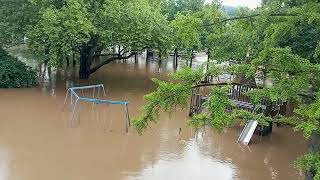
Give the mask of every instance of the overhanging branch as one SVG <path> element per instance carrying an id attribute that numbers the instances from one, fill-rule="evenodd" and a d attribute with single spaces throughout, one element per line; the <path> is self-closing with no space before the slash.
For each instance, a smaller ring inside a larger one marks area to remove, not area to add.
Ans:
<path id="1" fill-rule="evenodd" d="M 90 69 L 90 73 L 93 73 L 103 66 L 113 61 L 123 59 L 128 59 L 137 53 L 135 52 L 133 52 L 127 56 L 122 56 L 118 57 L 120 56 L 115 56 L 108 59 L 100 63 L 94 67 Z"/>
<path id="2" fill-rule="evenodd" d="M 107 56 L 117 56 L 119 54 L 110 53 L 108 54 L 94 54 L 94 57 Z"/>
<path id="3" fill-rule="evenodd" d="M 247 19 L 256 17 L 261 16 L 261 13 L 257 13 L 257 14 L 248 15 L 244 16 L 235 16 L 237 17 L 228 18 L 216 21 L 216 22 L 210 24 L 206 24 L 203 26 L 212 26 L 214 25 L 223 23 L 229 21 L 244 19 Z M 268 15 L 271 16 L 276 17 L 285 16 L 297 16 L 297 14 L 287 13 L 272 13 Z"/>

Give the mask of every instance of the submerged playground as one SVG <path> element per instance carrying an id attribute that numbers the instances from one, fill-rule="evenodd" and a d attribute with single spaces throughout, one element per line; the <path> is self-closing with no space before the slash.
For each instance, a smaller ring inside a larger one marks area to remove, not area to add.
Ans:
<path id="1" fill-rule="evenodd" d="M 49 69 L 41 66 L 42 78 L 39 87 L 27 89 L 0 89 L 1 98 L 0 105 L 1 112 L 0 141 L 0 179 L 16 180 L 21 179 L 27 180 L 42 179 L 52 180 L 89 179 L 141 179 L 145 180 L 180 179 L 258 179 L 276 179 L 287 180 L 303 179 L 303 173 L 294 168 L 293 163 L 297 156 L 306 151 L 307 143 L 300 133 L 293 131 L 291 127 L 273 125 L 272 134 L 270 129 L 254 133 L 260 127 L 253 121 L 245 126 L 237 126 L 223 133 L 219 133 L 207 128 L 203 128 L 197 131 L 187 125 L 186 120 L 190 113 L 196 113 L 204 110 L 202 105 L 206 98 L 205 88 L 199 89 L 195 88 L 189 109 L 179 110 L 171 116 L 161 113 L 161 121 L 157 124 L 152 124 L 141 137 L 130 125 L 131 118 L 140 114 L 140 108 L 144 103 L 143 96 L 157 88 L 150 79 L 154 77 L 166 79 L 167 73 L 173 71 L 173 60 L 169 58 L 161 64 L 152 60 L 146 63 L 145 58 L 141 57 L 137 60 L 131 59 L 112 63 L 98 71 L 88 80 L 78 80 L 74 75 L 78 72 L 72 68 L 62 69 Z M 253 109 L 243 94 L 236 93 L 250 89 L 235 84 L 230 96 L 240 108 Z"/>

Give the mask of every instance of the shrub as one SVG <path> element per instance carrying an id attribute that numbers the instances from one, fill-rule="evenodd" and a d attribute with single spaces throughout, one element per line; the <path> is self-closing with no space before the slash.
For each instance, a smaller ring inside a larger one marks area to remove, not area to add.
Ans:
<path id="1" fill-rule="evenodd" d="M 33 69 L 22 62 L 20 61 L 16 58 L 8 54 L 5 50 L 0 47 L 0 88 L 18 88 L 29 87 L 33 86 L 37 84 L 36 77 L 36 73 Z"/>

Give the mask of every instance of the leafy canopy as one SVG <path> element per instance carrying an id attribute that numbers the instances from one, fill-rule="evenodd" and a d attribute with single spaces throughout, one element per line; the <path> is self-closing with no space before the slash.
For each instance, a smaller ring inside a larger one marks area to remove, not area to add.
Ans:
<path id="1" fill-rule="evenodd" d="M 20 88 L 29 87 L 33 86 L 37 84 L 36 72 L 34 70 L 27 66 L 16 58 L 10 55 L 4 50 L 0 47 L 0 88 Z"/>

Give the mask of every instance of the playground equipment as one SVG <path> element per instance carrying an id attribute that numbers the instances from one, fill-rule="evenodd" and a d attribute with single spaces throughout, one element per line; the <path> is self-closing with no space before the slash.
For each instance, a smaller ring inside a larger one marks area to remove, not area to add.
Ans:
<path id="1" fill-rule="evenodd" d="M 244 144 L 244 145 L 248 145 L 254 133 L 257 126 L 258 126 L 258 122 L 254 120 L 250 120 L 245 126 L 239 137 L 237 142 L 239 143 L 240 142 Z"/>
<path id="2" fill-rule="evenodd" d="M 234 102 L 236 108 L 245 110 L 251 112 L 256 112 L 263 113 L 267 116 L 274 117 L 275 115 L 280 113 L 280 109 L 285 109 L 285 104 L 280 101 L 274 103 L 270 102 L 265 99 L 262 99 L 260 104 L 257 106 L 250 102 L 250 98 L 247 96 L 247 92 L 251 91 L 258 87 L 242 83 L 237 83 L 231 82 L 233 83 L 204 83 L 193 87 L 192 92 L 189 115 L 191 116 L 195 114 L 198 114 L 206 110 L 204 104 L 207 100 L 210 94 L 205 96 L 200 93 L 200 88 L 204 87 L 215 86 L 224 86 L 231 85 L 232 87 L 228 93 L 229 98 Z M 241 142 L 247 146 L 250 140 L 254 133 L 264 136 L 270 134 L 272 131 L 272 122 L 270 122 L 268 126 L 257 125 L 259 124 L 254 120 L 250 120 L 246 125 L 240 135 L 238 142 Z M 232 108 L 226 109 L 226 113 L 232 111 Z"/>
<path id="3" fill-rule="evenodd" d="M 131 126 L 129 114 L 128 110 L 128 106 L 129 102 L 123 101 L 115 101 L 103 99 L 99 99 L 98 100 L 101 89 L 102 89 L 104 96 L 106 96 L 106 93 L 105 88 L 103 84 L 99 84 L 97 85 L 93 85 L 76 87 L 72 87 L 68 89 L 65 97 L 64 104 L 65 106 L 66 104 L 69 96 L 70 98 L 70 103 L 72 110 L 72 115 L 67 125 L 69 128 L 74 127 L 75 120 L 79 119 L 80 109 L 80 102 L 82 102 L 93 103 L 92 107 L 96 104 L 118 105 L 122 105 L 124 106 L 125 116 L 126 132 L 128 132 L 129 126 Z M 87 89 L 93 89 L 93 93 L 92 97 L 84 97 L 85 95 L 83 91 L 83 90 Z M 112 119 L 111 122 L 110 129 L 112 124 L 112 123 Z M 79 126 L 79 122 L 78 120 L 78 124 Z"/>

